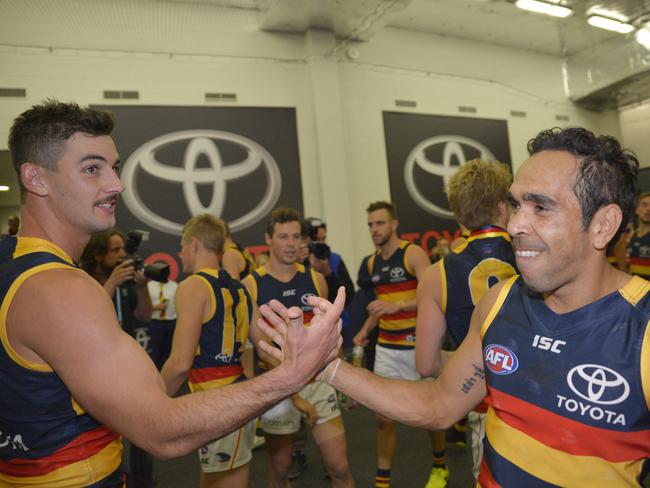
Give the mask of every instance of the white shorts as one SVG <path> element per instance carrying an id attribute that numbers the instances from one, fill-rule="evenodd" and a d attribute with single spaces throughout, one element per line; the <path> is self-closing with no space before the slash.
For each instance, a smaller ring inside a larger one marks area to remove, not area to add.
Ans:
<path id="1" fill-rule="evenodd" d="M 202 471 L 206 473 L 222 472 L 234 469 L 247 464 L 252 458 L 252 450 L 254 441 L 256 420 L 252 420 L 237 430 L 222 438 L 214 441 L 199 449 L 199 459 Z"/>
<path id="2" fill-rule="evenodd" d="M 301 412 L 294 407 L 291 399 L 287 398 L 279 403 L 261 416 L 262 429 L 269 434 L 281 435 L 292 434 L 298 431 L 300 427 Z M 318 382 L 313 382 L 306 385 L 299 393 L 302 398 L 314 406 L 319 416 L 316 424 L 322 424 L 341 415 L 340 409 L 338 405 L 336 392 L 329 384 Z"/>
<path id="3" fill-rule="evenodd" d="M 375 354 L 374 373 L 382 377 L 394 379 L 417 380 L 421 378 L 417 371 L 415 363 L 415 349 L 407 349 L 405 350 L 389 348 L 377 345 Z"/>

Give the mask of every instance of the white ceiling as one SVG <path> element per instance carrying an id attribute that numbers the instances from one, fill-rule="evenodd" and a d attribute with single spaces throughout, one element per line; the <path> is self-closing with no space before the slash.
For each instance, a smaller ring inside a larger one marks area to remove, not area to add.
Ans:
<path id="1" fill-rule="evenodd" d="M 613 39 L 619 35 L 589 26 L 586 22 L 586 9 L 598 6 L 624 13 L 637 25 L 650 19 L 650 0 L 561 0 L 573 8 L 576 14 L 566 19 L 557 19 L 522 11 L 513 4 L 513 0 L 131 0 L 130 5 L 145 4 L 153 10 L 162 7 L 161 3 L 180 4 L 198 4 L 202 10 L 214 9 L 216 15 L 243 10 L 254 11 L 258 20 L 257 28 L 270 31 L 304 32 L 311 28 L 324 28 L 333 30 L 340 39 L 368 41 L 386 26 L 528 50 L 558 56 L 570 56 L 587 50 Z M 123 17 L 124 26 L 134 22 L 128 3 L 110 0 L 103 0 L 111 6 L 111 15 Z M 96 25 L 97 15 L 89 1 L 87 9 L 75 9 L 74 22 L 90 25 Z M 18 192 L 0 192 L 0 206 L 19 206 Z M 0 1 L 0 16 L 5 8 L 31 9 L 30 2 Z M 61 0 L 42 0 L 38 5 L 61 11 L 69 3 Z M 0 180 L 13 172 L 9 164 L 0 164 Z M 646 83 L 647 76 L 641 76 L 635 86 Z M 75 42 L 68 36 L 66 42 Z"/>

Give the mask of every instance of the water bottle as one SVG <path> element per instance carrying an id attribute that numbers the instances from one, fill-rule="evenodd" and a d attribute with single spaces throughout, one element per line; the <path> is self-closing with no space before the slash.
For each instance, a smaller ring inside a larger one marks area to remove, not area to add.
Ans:
<path id="1" fill-rule="evenodd" d="M 363 358 L 364 354 L 364 347 L 359 345 L 355 345 L 353 349 L 352 360 L 352 365 L 356 367 L 362 367 Z"/>

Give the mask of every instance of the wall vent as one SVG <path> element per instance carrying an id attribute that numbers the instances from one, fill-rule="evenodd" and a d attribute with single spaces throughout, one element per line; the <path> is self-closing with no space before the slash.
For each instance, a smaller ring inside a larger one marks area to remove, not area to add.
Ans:
<path id="1" fill-rule="evenodd" d="M 0 97 L 26 98 L 26 89 L 22 88 L 0 88 Z"/>
<path id="2" fill-rule="evenodd" d="M 398 107 L 404 107 L 415 108 L 418 106 L 417 105 L 416 101 L 410 100 L 404 100 L 396 99 L 394 104 Z"/>
<path id="3" fill-rule="evenodd" d="M 476 107 L 468 106 L 459 106 L 458 109 L 459 112 L 464 113 L 477 113 L 477 109 Z"/>
<path id="4" fill-rule="evenodd" d="M 104 90 L 103 95 L 104 99 L 122 99 L 135 100 L 139 99 L 139 91 L 130 91 L 108 90 Z"/>
<path id="5" fill-rule="evenodd" d="M 558 121 L 568 122 L 570 120 L 568 115 L 556 115 L 555 118 Z"/>
<path id="6" fill-rule="evenodd" d="M 512 111 L 511 109 L 510 114 L 512 117 L 518 117 L 525 118 L 527 115 L 525 111 L 513 110 Z"/>
<path id="7" fill-rule="evenodd" d="M 205 92 L 205 101 L 212 102 L 237 102 L 237 93 L 227 93 Z"/>

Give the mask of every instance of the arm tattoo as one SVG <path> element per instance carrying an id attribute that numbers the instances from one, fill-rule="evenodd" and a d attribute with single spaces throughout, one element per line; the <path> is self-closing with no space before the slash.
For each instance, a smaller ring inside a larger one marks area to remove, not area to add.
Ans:
<path id="1" fill-rule="evenodd" d="M 466 394 L 468 394 L 475 384 L 480 381 L 484 380 L 485 376 L 484 371 L 482 367 L 474 363 L 472 363 L 474 370 L 473 374 L 469 377 L 464 380 L 461 386 L 461 391 Z"/>

